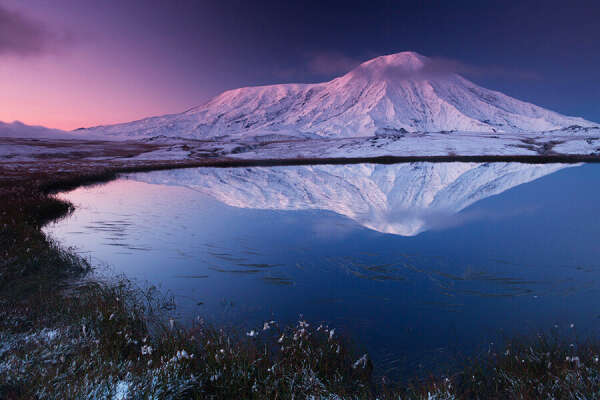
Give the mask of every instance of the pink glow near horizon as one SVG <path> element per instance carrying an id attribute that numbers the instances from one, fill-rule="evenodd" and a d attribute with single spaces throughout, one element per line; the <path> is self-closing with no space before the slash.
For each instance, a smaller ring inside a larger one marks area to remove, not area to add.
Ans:
<path id="1" fill-rule="evenodd" d="M 17 120 L 32 125 L 43 125 L 48 127 L 68 130 L 80 127 L 129 121 L 156 114 L 182 111 L 189 105 L 179 104 L 174 98 L 166 98 L 158 93 L 155 87 L 144 84 L 143 76 L 148 76 L 150 71 L 138 70 L 134 77 L 130 77 L 126 67 L 120 70 L 120 65 L 102 65 L 98 57 L 84 53 L 70 56 L 68 60 L 51 55 L 45 55 L 43 60 L 13 58 L 0 64 L 0 120 L 7 122 Z"/>
<path id="2" fill-rule="evenodd" d="M 84 127 L 130 121 L 150 116 L 180 112 L 205 100 L 215 93 L 215 89 L 203 84 L 201 77 L 186 87 L 178 76 L 179 67 L 173 58 L 157 51 L 157 37 L 144 37 L 144 32 L 110 14 L 102 15 L 105 11 L 101 6 L 75 10 L 78 5 L 60 10 L 52 4 L 34 1 L 25 3 L 9 0 L 0 5 L 7 12 L 39 25 L 44 29 L 37 40 L 57 41 L 54 32 L 62 29 L 76 37 L 67 43 L 49 43 L 46 49 L 38 51 L 32 44 L 33 50 L 25 49 L 21 54 L 18 49 L 0 49 L 0 122 L 20 121 L 26 124 L 68 130 Z M 189 87 L 208 87 L 205 92 L 201 90 L 190 94 Z"/>

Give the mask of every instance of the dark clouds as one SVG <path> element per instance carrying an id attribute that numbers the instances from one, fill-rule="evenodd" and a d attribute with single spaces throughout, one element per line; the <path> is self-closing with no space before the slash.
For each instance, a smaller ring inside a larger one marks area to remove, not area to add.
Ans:
<path id="1" fill-rule="evenodd" d="M 362 66 L 356 70 L 356 74 L 362 74 L 365 78 L 372 79 L 391 79 L 395 80 L 416 79 L 433 79 L 450 75 L 455 74 L 473 78 L 501 78 L 516 79 L 537 80 L 542 78 L 537 73 L 498 66 L 478 66 L 447 58 L 437 57 L 425 57 L 423 66 L 419 68 L 413 68 L 409 66 L 399 65 L 387 65 L 376 68 L 372 68 L 368 65 Z"/>
<path id="2" fill-rule="evenodd" d="M 284 66 L 274 63 L 271 69 L 274 76 L 284 81 L 303 81 L 308 80 L 312 82 L 321 81 L 325 81 L 342 75 L 352 70 L 361 64 L 366 59 L 361 59 L 349 56 L 337 51 L 319 51 L 315 52 L 307 52 L 302 55 L 300 59 L 290 65 Z"/>
<path id="3" fill-rule="evenodd" d="M 307 64 L 307 68 L 309 72 L 318 75 L 342 75 L 359 65 L 361 61 L 338 52 L 321 52 L 312 55 Z"/>
<path id="4" fill-rule="evenodd" d="M 0 5 L 0 55 L 33 56 L 55 51 L 61 48 L 66 44 L 71 41 L 70 35 L 50 30 L 46 25 L 27 16 L 17 12 L 9 10 Z"/>
<path id="5" fill-rule="evenodd" d="M 447 58 L 433 57 L 426 67 L 428 71 L 434 74 L 439 73 L 455 73 L 475 77 L 482 77 L 505 78 L 513 79 L 536 80 L 542 79 L 538 72 L 521 69 L 494 65 L 480 66 L 473 65 Z"/>
<path id="6" fill-rule="evenodd" d="M 296 65 L 285 67 L 274 65 L 272 69 L 274 75 L 283 80 L 301 80 L 309 75 L 319 81 L 323 81 L 344 75 L 350 71 L 355 70 L 355 74 L 360 74 L 369 79 L 379 79 L 383 78 L 399 80 L 408 79 L 433 79 L 453 74 L 458 74 L 470 78 L 498 78 L 508 80 L 542 80 L 541 74 L 527 70 L 502 66 L 490 65 L 479 66 L 444 57 L 426 57 L 426 61 L 423 67 L 416 70 L 399 66 L 390 65 L 373 70 L 367 66 L 361 67 L 362 63 L 378 56 L 371 53 L 360 58 L 351 56 L 338 51 L 323 51 L 304 54 L 302 62 Z"/>

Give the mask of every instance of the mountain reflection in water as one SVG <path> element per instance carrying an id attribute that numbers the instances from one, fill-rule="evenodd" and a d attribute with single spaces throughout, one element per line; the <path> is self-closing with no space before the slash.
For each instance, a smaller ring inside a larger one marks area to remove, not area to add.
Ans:
<path id="1" fill-rule="evenodd" d="M 570 166 L 563 164 L 549 164 L 539 165 L 512 163 L 420 163 L 385 165 L 367 164 L 239 168 L 204 168 L 157 171 L 150 174 L 132 174 L 129 178 L 147 183 L 187 187 L 204 193 L 230 206 L 244 208 L 280 210 L 302 210 L 313 209 L 328 210 L 345 216 L 370 229 L 381 232 L 405 236 L 413 236 L 430 229 L 456 224 L 453 215 L 475 202 Z"/>

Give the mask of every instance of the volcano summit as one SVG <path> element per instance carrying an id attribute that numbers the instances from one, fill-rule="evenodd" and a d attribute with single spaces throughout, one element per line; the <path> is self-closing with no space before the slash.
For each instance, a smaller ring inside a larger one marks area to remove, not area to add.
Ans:
<path id="1" fill-rule="evenodd" d="M 367 137 L 385 134 L 398 134 L 412 132 L 438 132 L 445 131 L 514 133 L 558 130 L 572 126 L 589 127 L 597 125 L 581 118 L 569 117 L 479 86 L 457 74 L 440 68 L 437 61 L 413 52 L 403 52 L 373 59 L 363 63 L 348 73 L 325 83 L 309 84 L 285 84 L 243 88 L 226 91 L 204 104 L 182 113 L 149 118 L 128 123 L 90 128 L 89 132 L 133 138 L 147 138 L 157 136 L 173 136 L 197 139 L 237 139 L 254 137 L 333 138 Z"/>

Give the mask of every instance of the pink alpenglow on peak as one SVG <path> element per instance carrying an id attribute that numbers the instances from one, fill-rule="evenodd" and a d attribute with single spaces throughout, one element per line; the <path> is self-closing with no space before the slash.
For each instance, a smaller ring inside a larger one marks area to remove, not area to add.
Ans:
<path id="1" fill-rule="evenodd" d="M 356 70 L 366 69 L 375 70 L 381 70 L 391 68 L 399 69 L 405 72 L 417 72 L 423 70 L 431 61 L 429 58 L 414 52 L 402 52 L 394 54 L 376 57 L 359 65 Z"/>

